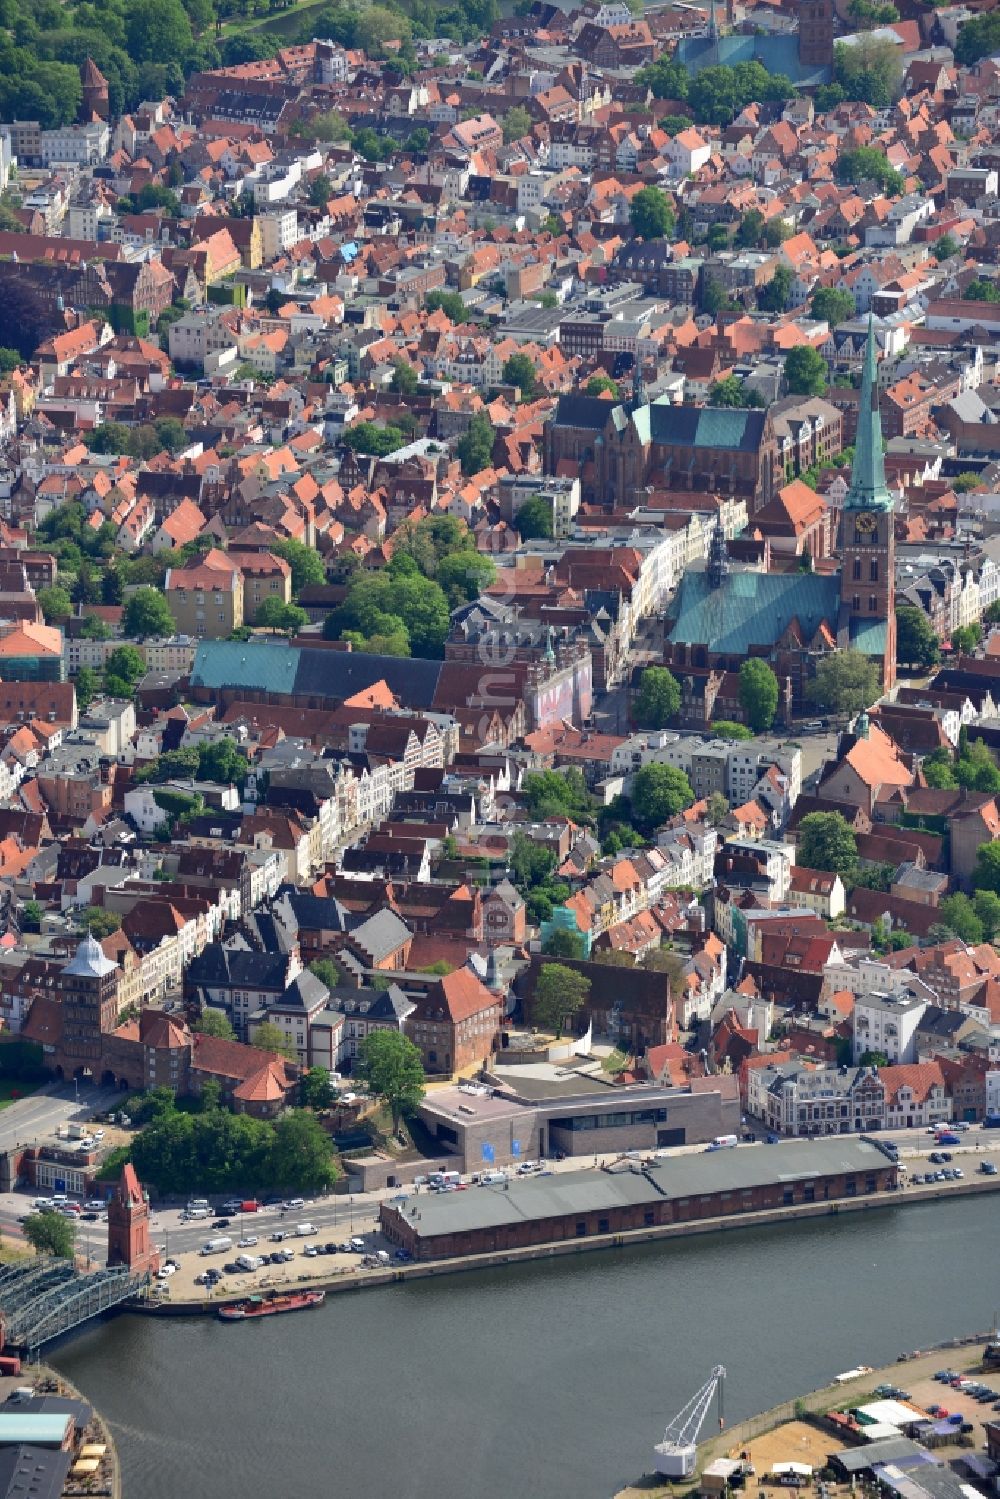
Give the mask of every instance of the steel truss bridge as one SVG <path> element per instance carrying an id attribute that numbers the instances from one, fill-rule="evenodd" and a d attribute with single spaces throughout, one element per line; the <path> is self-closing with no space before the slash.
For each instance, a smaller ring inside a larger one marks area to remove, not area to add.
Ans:
<path id="1" fill-rule="evenodd" d="M 31 1261 L 0 1265 L 0 1315 L 3 1325 L 5 1346 L 22 1348 L 29 1358 L 35 1358 L 43 1345 L 143 1292 L 149 1284 L 149 1272 L 133 1273 L 126 1267 L 114 1267 L 87 1274 L 78 1271 L 72 1261 L 44 1255 Z"/>

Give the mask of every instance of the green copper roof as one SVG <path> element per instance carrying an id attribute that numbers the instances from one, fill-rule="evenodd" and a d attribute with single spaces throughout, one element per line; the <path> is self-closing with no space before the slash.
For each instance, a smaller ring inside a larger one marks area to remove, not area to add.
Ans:
<path id="1" fill-rule="evenodd" d="M 850 487 L 845 502 L 845 509 L 892 509 L 892 499 L 886 484 L 884 466 L 884 449 L 878 403 L 874 325 L 870 315 L 860 400 L 857 431 Z"/>
<path id="2" fill-rule="evenodd" d="M 883 658 L 886 652 L 887 638 L 887 625 L 885 620 L 875 620 L 853 619 L 850 625 L 850 644 L 852 648 L 867 656 Z"/>
<path id="3" fill-rule="evenodd" d="M 741 572 L 726 574 L 718 588 L 712 588 L 706 571 L 689 569 L 682 578 L 677 619 L 669 637 L 676 644 L 703 644 L 712 652 L 727 654 L 746 654 L 750 648 L 774 644 L 795 618 L 808 639 L 825 619 L 835 632 L 839 609 L 839 578 L 810 573 L 784 574 Z"/>
<path id="4" fill-rule="evenodd" d="M 253 689 L 279 693 L 293 692 L 300 658 L 299 650 L 282 643 L 257 641 L 247 642 L 213 641 L 199 642 L 191 675 L 192 686 L 216 690 L 224 687 Z"/>

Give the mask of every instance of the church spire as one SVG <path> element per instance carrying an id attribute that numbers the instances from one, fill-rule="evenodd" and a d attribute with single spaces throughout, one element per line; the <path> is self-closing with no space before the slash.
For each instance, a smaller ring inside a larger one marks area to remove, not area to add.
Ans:
<path id="1" fill-rule="evenodd" d="M 870 314 L 859 405 L 856 441 L 850 486 L 845 502 L 845 509 L 892 509 L 892 499 L 885 480 L 883 436 L 879 412 L 874 321 Z"/>

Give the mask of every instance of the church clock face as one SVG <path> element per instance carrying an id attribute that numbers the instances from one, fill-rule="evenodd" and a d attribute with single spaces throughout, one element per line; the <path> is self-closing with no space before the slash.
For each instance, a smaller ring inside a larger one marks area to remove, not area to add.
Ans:
<path id="1" fill-rule="evenodd" d="M 878 523 L 878 518 L 872 511 L 865 511 L 858 514 L 855 520 L 856 529 L 861 532 L 866 533 L 871 533 L 876 530 Z"/>

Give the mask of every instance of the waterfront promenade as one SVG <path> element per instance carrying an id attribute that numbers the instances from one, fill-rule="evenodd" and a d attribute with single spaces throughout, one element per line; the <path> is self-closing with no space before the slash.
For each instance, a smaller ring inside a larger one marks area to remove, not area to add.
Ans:
<path id="1" fill-rule="evenodd" d="M 193 1283 L 195 1275 L 220 1259 L 190 1254 L 160 1292 L 132 1308 L 153 1316 L 216 1315 L 219 1304 L 256 1292 L 312 1286 L 334 1293 L 360 1290 L 449 1275 L 643 1244 L 830 1218 L 849 1219 L 852 1215 L 899 1210 L 921 1203 L 934 1203 L 1000 1191 L 1000 1178 L 974 1174 L 962 1181 L 901 1188 L 894 1192 L 811 1204 L 807 1203 L 639 1229 L 624 1233 L 604 1234 L 489 1253 L 363 1269 L 346 1255 L 307 1258 L 300 1252 L 306 1240 L 289 1238 L 288 1245 L 296 1250 L 296 1260 L 276 1270 L 226 1277 L 223 1288 L 211 1294 Z M 392 1248 L 379 1234 L 369 1231 L 365 1238 L 374 1247 Z M 267 1235 L 262 1233 L 260 1248 L 267 1249 Z"/>

